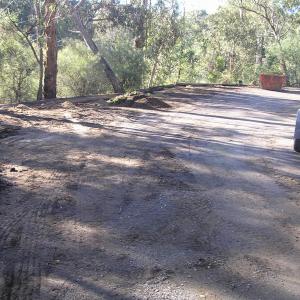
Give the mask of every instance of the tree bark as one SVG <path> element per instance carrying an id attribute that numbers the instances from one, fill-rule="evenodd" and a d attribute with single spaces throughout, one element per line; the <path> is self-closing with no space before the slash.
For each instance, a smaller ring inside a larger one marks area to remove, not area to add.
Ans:
<path id="1" fill-rule="evenodd" d="M 139 20 L 137 25 L 138 31 L 138 35 L 135 41 L 135 44 L 136 48 L 141 48 L 141 49 L 145 48 L 147 39 L 147 34 L 148 36 L 147 29 L 147 14 L 148 4 L 148 0 L 143 0 L 140 9 L 140 13 Z"/>
<path id="2" fill-rule="evenodd" d="M 278 39 L 276 40 L 279 47 L 280 55 L 280 64 L 282 73 L 286 76 L 286 85 L 289 86 L 290 84 L 288 71 L 284 55 L 284 53 L 280 39 Z"/>
<path id="3" fill-rule="evenodd" d="M 44 62 L 42 35 L 42 31 L 41 27 L 42 21 L 42 16 L 41 9 L 40 0 L 36 0 L 35 5 L 35 11 L 37 23 L 36 28 L 36 36 L 39 53 L 39 58 L 38 62 L 39 66 L 39 84 L 37 94 L 37 101 L 42 100 L 43 96 L 43 85 L 44 73 L 44 69 L 43 60 Z"/>
<path id="4" fill-rule="evenodd" d="M 43 99 L 43 89 L 44 71 L 44 67 L 43 63 L 44 59 L 43 50 L 42 48 L 39 50 L 40 54 L 39 71 L 39 84 L 37 94 L 37 101 L 39 101 Z"/>
<path id="5" fill-rule="evenodd" d="M 151 72 L 150 79 L 148 84 L 148 88 L 152 87 L 154 82 L 154 78 L 155 79 L 158 66 L 159 62 L 160 53 L 161 45 L 158 50 L 158 53 L 155 59 L 155 61 Z"/>
<path id="6" fill-rule="evenodd" d="M 89 32 L 88 32 L 83 24 L 78 12 L 78 5 L 74 7 L 68 2 L 70 1 L 66 1 L 67 6 L 68 6 L 71 11 L 73 20 L 78 30 L 81 34 L 87 46 L 95 55 L 99 55 L 99 50 L 97 46 L 93 40 Z M 119 93 L 124 93 L 124 89 L 121 83 L 115 74 L 107 60 L 102 56 L 100 56 L 100 63 L 103 67 L 106 75 L 113 88 L 114 92 Z"/>
<path id="7" fill-rule="evenodd" d="M 45 0 L 45 28 L 46 50 L 45 70 L 44 83 L 44 98 L 49 99 L 56 98 L 57 90 L 57 40 L 56 23 L 56 19 L 57 5 L 56 0 Z"/>

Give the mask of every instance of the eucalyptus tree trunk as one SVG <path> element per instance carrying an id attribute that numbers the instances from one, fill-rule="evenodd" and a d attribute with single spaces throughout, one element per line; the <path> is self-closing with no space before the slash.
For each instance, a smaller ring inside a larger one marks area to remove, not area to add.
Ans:
<path id="1" fill-rule="evenodd" d="M 140 14 L 139 19 L 137 26 L 138 30 L 138 35 L 135 41 L 135 44 L 136 48 L 141 48 L 141 49 L 145 48 L 147 40 L 148 32 L 148 7 L 148 0 L 143 0 L 141 4 L 140 10 Z"/>
<path id="2" fill-rule="evenodd" d="M 263 56 L 264 42 L 264 38 L 261 36 L 257 36 L 257 40 L 256 57 L 256 69 L 259 65 L 260 67 L 263 63 Z"/>
<path id="3" fill-rule="evenodd" d="M 56 20 L 57 4 L 56 0 L 45 0 L 45 28 L 46 50 L 45 68 L 44 85 L 44 98 L 49 99 L 56 98 L 57 88 L 57 41 Z"/>
<path id="4" fill-rule="evenodd" d="M 44 67 L 43 63 L 44 61 L 42 35 L 42 17 L 40 0 L 36 0 L 35 3 L 35 12 L 37 25 L 36 26 L 36 36 L 38 48 L 38 54 L 39 58 L 38 62 L 39 66 L 39 84 L 37 94 L 37 101 L 42 100 L 43 96 L 43 87 L 44 71 Z"/>
<path id="5" fill-rule="evenodd" d="M 97 46 L 93 40 L 91 35 L 86 29 L 79 15 L 78 10 L 78 4 L 74 7 L 70 4 L 68 0 L 65 1 L 70 10 L 71 10 L 72 18 L 78 30 L 81 34 L 87 46 L 95 55 L 99 55 L 99 50 Z M 123 87 L 121 83 L 115 74 L 107 60 L 102 56 L 100 56 L 100 64 L 103 66 L 106 76 L 110 82 L 113 88 L 114 92 L 119 93 L 123 93 L 124 91 Z M 81 4 L 85 1 L 80 1 Z"/>
<path id="6" fill-rule="evenodd" d="M 279 48 L 280 54 L 280 61 L 281 71 L 286 77 L 286 85 L 289 86 L 290 84 L 288 70 L 286 63 L 285 57 L 281 42 L 279 38 L 277 39 L 276 40 Z"/>
<path id="7" fill-rule="evenodd" d="M 159 52 L 156 57 L 155 58 L 155 59 L 151 73 L 148 85 L 148 88 L 152 87 L 155 79 L 158 67 L 160 54 Z"/>

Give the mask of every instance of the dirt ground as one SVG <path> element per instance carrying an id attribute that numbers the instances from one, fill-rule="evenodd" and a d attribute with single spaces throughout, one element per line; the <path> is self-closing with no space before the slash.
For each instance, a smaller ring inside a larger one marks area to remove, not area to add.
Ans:
<path id="1" fill-rule="evenodd" d="M 300 299 L 300 155 L 292 151 L 296 110 L 300 108 L 300 90 L 291 89 L 280 93 L 251 88 L 199 87 L 186 86 L 170 89 L 154 94 L 171 108 L 145 109 L 107 106 L 102 98 L 95 97 L 63 102 L 54 101 L 38 105 L 0 106 L 0 123 L 19 127 L 0 137 L 0 299 L 87 300 L 99 299 L 142 300 L 178 299 L 182 300 L 207 299 Z"/>

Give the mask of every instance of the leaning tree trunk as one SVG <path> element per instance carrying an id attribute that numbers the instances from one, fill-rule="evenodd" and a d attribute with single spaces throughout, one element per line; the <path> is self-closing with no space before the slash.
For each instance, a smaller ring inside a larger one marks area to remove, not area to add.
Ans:
<path id="1" fill-rule="evenodd" d="M 88 32 L 83 24 L 78 12 L 77 7 L 73 8 L 69 1 L 66 1 L 66 2 L 68 6 L 71 11 L 73 20 L 78 30 L 81 34 L 87 46 L 95 55 L 99 54 L 99 50 L 97 46 L 93 40 L 89 32 Z M 100 56 L 100 63 L 103 67 L 105 73 L 113 88 L 114 92 L 119 93 L 123 93 L 124 91 L 123 87 L 119 80 L 113 71 L 110 65 L 106 59 L 102 56 Z"/>
<path id="2" fill-rule="evenodd" d="M 56 23 L 56 19 L 57 5 L 56 0 L 45 0 L 45 29 L 46 51 L 45 67 L 44 82 L 44 98 L 49 99 L 56 98 L 57 88 L 57 40 Z"/>

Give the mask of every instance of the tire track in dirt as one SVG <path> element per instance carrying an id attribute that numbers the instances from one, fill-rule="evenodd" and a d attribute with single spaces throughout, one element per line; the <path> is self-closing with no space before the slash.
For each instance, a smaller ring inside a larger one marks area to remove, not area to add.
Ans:
<path id="1" fill-rule="evenodd" d="M 81 219 L 82 213 L 85 209 L 85 203 L 79 204 L 75 196 L 82 183 L 81 177 L 87 161 L 87 154 L 80 149 L 77 149 L 77 152 L 72 155 L 72 162 L 75 167 L 67 169 L 67 171 L 59 176 L 59 180 L 61 188 L 60 194 L 57 197 L 53 197 L 53 200 L 48 208 L 48 214 L 55 218 L 60 227 L 60 235 L 63 231 L 64 236 L 72 237 L 69 246 L 74 246 L 77 250 L 75 254 L 70 248 L 66 254 L 66 250 L 65 245 L 57 245 L 54 250 L 52 262 L 53 260 L 55 263 L 50 262 L 48 274 L 45 274 L 45 281 L 47 281 L 49 275 L 58 276 L 65 271 L 60 268 L 60 260 L 64 260 L 66 270 L 68 269 L 67 264 L 71 259 L 76 268 L 82 256 L 81 248 L 83 243 L 87 238 L 85 232 L 81 232 Z M 68 293 L 72 293 L 74 285 L 70 284 L 69 280 L 62 277 L 62 281 L 58 284 L 52 290 L 48 290 L 48 287 L 44 287 L 48 298 L 52 300 L 63 299 Z M 67 220 L 67 228 L 64 227 L 64 220 Z M 65 241 L 63 237 L 61 241 Z"/>
<path id="2" fill-rule="evenodd" d="M 0 247 L 2 250 L 4 246 L 5 248 L 5 244 L 10 244 L 9 239 L 10 241 L 11 235 L 13 235 L 17 230 L 18 227 L 22 228 L 19 225 L 24 217 L 26 216 L 27 212 L 26 212 L 23 211 L 16 214 L 12 217 L 12 221 L 11 219 L 5 220 L 7 221 L 2 221 L 0 231 Z"/>
<path id="3" fill-rule="evenodd" d="M 2 273 L 3 285 L 0 290 L 1 299 L 5 300 L 24 299 L 39 299 L 39 293 L 41 285 L 42 276 L 46 276 L 49 268 L 48 263 L 54 253 L 53 249 L 42 246 L 48 238 L 45 233 L 49 230 L 46 217 L 53 213 L 55 202 L 45 195 L 39 193 L 39 188 L 49 183 L 61 181 L 65 175 L 55 171 L 42 179 L 43 183 L 39 182 L 39 178 L 35 176 L 26 181 L 28 190 L 25 194 L 19 195 L 25 205 L 20 206 L 22 210 L 12 215 L 8 214 L 5 221 L 0 224 L 0 248 L 5 255 L 4 269 Z M 8 190 L 5 196 L 12 202 L 16 201 L 13 193 L 10 195 Z M 59 199 L 61 192 L 59 188 L 53 191 L 52 198 L 55 198 L 55 194 Z"/>
<path id="4" fill-rule="evenodd" d="M 22 224 L 17 230 L 13 227 L 9 227 L 12 236 L 14 236 L 14 246 L 10 243 L 7 256 L 6 267 L 3 275 L 5 279 L 4 287 L 1 299 L 5 299 L 9 300 L 14 299 L 33 299 L 33 297 L 38 295 L 40 287 L 42 267 L 41 257 L 37 252 L 39 248 L 40 244 L 43 239 L 41 235 L 43 228 L 42 220 L 40 220 L 39 215 L 42 210 L 41 207 L 35 212 L 29 213 L 23 213 Z"/>

